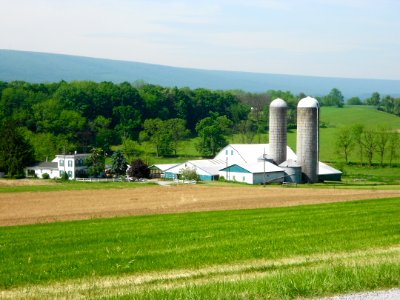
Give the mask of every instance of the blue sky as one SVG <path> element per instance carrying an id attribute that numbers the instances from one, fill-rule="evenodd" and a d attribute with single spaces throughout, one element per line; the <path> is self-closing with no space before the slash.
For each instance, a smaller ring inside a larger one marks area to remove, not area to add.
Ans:
<path id="1" fill-rule="evenodd" d="M 361 78 L 400 79 L 400 1 L 396 0 L 280 0 L 162 0 L 0 0 L 0 48 L 69 54 L 194 68 L 289 74 Z"/>

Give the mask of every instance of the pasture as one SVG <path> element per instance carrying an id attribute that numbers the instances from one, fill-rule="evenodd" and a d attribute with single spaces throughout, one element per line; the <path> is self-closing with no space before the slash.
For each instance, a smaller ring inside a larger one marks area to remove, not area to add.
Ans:
<path id="1" fill-rule="evenodd" d="M 379 190 L 316 189 L 213 185 L 201 186 L 142 187 L 138 188 L 42 192 L 0 193 L 1 213 L 8 210 L 8 218 L 2 213 L 0 220 L 4 226 L 0 228 L 0 298 L 124 298 L 165 299 L 188 298 L 205 299 L 214 298 L 237 299 L 311 297 L 347 292 L 400 286 L 400 192 Z M 41 224 L 17 225 L 17 224 L 46 222 Z"/>

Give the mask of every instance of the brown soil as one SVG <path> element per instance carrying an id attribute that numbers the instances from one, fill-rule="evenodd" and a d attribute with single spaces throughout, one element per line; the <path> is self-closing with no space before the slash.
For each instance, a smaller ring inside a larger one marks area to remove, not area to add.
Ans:
<path id="1" fill-rule="evenodd" d="M 183 185 L 166 187 L 160 186 L 131 189 L 97 190 L 46 192 L 0 193 L 0 226 L 39 223 L 69 220 L 77 220 L 104 217 L 170 213 L 180 212 L 221 210 L 255 208 L 302 205 L 377 198 L 400 197 L 400 191 L 376 190 L 319 189 L 247 187 L 223 187 Z"/>

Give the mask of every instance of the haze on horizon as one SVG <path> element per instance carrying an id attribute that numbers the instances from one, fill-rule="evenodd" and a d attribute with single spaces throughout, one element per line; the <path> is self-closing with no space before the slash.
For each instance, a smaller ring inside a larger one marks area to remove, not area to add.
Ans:
<path id="1" fill-rule="evenodd" d="M 37 0 L 0 0 L 0 49 L 7 49 L 57 53 L 142 62 L 188 68 L 334 77 L 386 79 L 400 80 L 400 0 L 383 0 L 379 2 L 371 0 L 245 0 L 208 0 L 202 1 L 186 0 L 89 0 L 85 1 Z"/>

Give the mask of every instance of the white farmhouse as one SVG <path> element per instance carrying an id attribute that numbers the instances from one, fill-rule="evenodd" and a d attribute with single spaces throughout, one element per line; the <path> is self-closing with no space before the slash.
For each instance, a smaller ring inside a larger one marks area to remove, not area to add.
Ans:
<path id="1" fill-rule="evenodd" d="M 41 162 L 26 168 L 26 175 L 31 176 L 35 175 L 41 179 L 46 172 L 49 176 L 49 178 L 61 178 L 65 172 L 68 174 L 69 179 L 74 179 L 78 177 L 80 173 L 84 172 L 88 168 L 85 164 L 85 159 L 91 154 L 74 154 L 58 155 L 50 162 Z"/>

